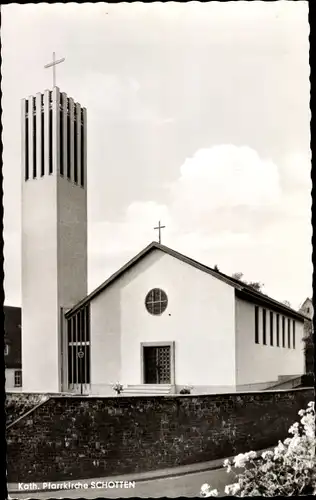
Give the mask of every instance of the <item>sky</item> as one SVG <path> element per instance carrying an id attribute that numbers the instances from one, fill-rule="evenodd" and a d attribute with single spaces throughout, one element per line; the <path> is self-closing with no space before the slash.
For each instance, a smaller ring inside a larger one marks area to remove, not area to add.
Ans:
<path id="1" fill-rule="evenodd" d="M 21 306 L 21 204 L 20 99 L 52 87 L 52 71 L 44 68 L 56 51 L 56 58 L 66 57 L 65 62 L 57 66 L 57 86 L 88 109 L 88 288 L 90 292 L 158 236 L 154 228 L 160 220 L 166 227 L 162 232 L 162 243 L 227 274 L 242 272 L 246 280 L 263 282 L 263 292 L 280 301 L 288 300 L 295 309 L 312 293 L 310 108 L 308 3 L 288 1 L 256 2 L 74 4 L 2 5 L 2 74 L 4 209 L 5 304 Z"/>

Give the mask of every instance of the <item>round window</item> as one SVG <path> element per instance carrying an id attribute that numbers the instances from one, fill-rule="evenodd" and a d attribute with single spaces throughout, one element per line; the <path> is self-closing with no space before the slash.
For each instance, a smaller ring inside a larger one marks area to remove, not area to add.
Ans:
<path id="1" fill-rule="evenodd" d="M 168 299 L 166 293 L 162 290 L 158 288 L 155 288 L 150 291 L 147 295 L 145 301 L 146 308 L 149 313 L 155 315 L 159 315 L 163 313 L 166 309 L 168 304 Z"/>

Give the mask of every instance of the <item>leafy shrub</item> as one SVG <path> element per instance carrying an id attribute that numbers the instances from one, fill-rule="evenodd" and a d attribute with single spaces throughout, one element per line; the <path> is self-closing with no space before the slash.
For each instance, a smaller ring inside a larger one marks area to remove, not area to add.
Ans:
<path id="1" fill-rule="evenodd" d="M 123 385 L 118 382 L 115 384 L 114 384 L 112 388 L 113 388 L 113 389 L 117 394 L 118 396 L 123 390 Z"/>
<path id="2" fill-rule="evenodd" d="M 191 388 L 187 387 L 182 388 L 179 392 L 179 393 L 183 395 L 187 394 L 191 394 Z"/>
<path id="3" fill-rule="evenodd" d="M 236 482 L 225 487 L 225 494 L 241 497 L 250 496 L 293 496 L 316 495 L 316 468 L 315 449 L 316 445 L 315 432 L 315 411 L 314 402 L 309 402 L 306 410 L 301 409 L 298 413 L 301 418 L 300 422 L 296 422 L 290 427 L 289 432 L 292 436 L 285 439 L 283 444 L 280 440 L 278 446 L 272 451 L 265 451 L 259 456 L 253 451 L 236 456 L 232 463 L 228 460 L 223 461 L 228 473 L 234 468 L 243 469 L 241 473 L 236 473 Z M 218 496 L 218 491 L 207 484 L 203 484 L 200 494 L 203 497 Z"/>

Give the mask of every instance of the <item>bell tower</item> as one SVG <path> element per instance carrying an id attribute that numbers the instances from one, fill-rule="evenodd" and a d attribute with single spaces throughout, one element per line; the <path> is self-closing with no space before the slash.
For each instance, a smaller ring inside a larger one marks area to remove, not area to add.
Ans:
<path id="1" fill-rule="evenodd" d="M 54 86 L 52 90 L 48 90 L 22 100 L 22 379 L 23 392 L 60 392 L 62 388 L 62 339 L 63 309 L 70 307 L 87 295 L 87 113 L 85 108 Z"/>

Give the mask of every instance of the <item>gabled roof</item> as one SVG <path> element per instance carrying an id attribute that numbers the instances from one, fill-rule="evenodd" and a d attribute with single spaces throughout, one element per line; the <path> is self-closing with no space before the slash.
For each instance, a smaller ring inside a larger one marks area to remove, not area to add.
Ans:
<path id="1" fill-rule="evenodd" d="M 216 278 L 235 288 L 237 296 L 258 303 L 268 303 L 268 305 L 300 320 L 304 320 L 305 316 L 260 292 L 258 292 L 248 285 L 234 278 L 230 277 L 219 271 L 213 269 L 170 248 L 156 242 L 152 242 L 133 258 L 129 261 L 113 274 L 97 288 L 79 302 L 65 314 L 66 318 L 71 316 L 101 293 L 111 284 L 129 270 L 143 258 L 149 254 L 152 250 L 159 250 L 163 252 Z"/>
<path id="2" fill-rule="evenodd" d="M 300 309 L 302 309 L 307 305 L 305 304 L 309 304 L 313 305 L 312 300 L 312 298 L 311 300 L 308 296 L 304 301 L 300 307 Z"/>

